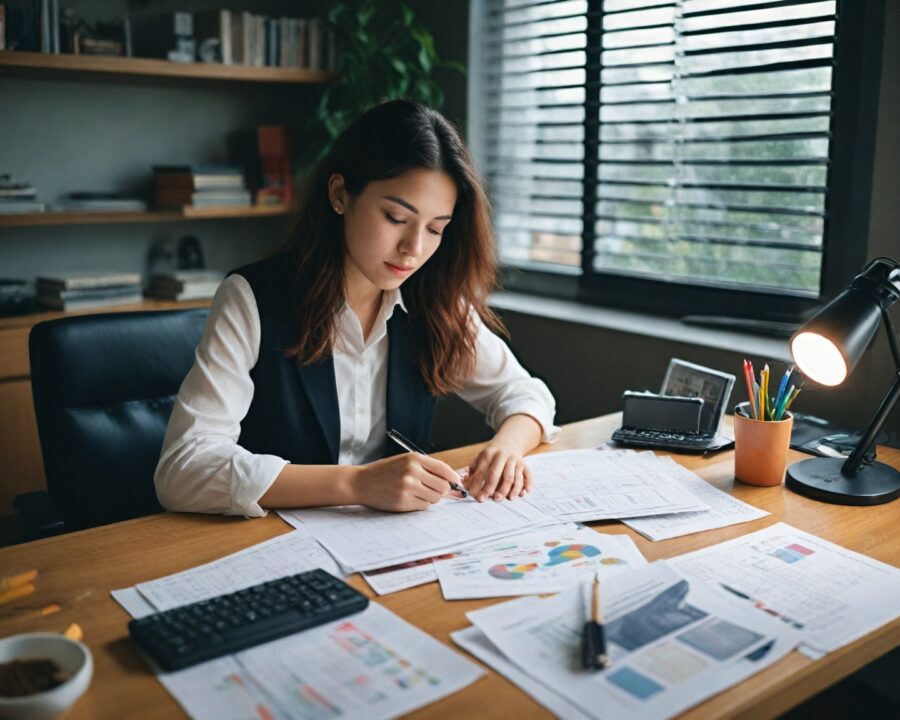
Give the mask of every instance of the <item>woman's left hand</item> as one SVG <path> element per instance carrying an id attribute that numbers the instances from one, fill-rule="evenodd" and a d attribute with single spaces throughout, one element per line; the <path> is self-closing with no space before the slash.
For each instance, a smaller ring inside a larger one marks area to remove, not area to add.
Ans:
<path id="1" fill-rule="evenodd" d="M 513 499 L 528 494 L 533 486 L 531 472 L 520 453 L 516 450 L 495 439 L 482 450 L 468 468 L 468 476 L 462 481 L 469 493 L 480 502 L 492 497 L 494 500 Z"/>

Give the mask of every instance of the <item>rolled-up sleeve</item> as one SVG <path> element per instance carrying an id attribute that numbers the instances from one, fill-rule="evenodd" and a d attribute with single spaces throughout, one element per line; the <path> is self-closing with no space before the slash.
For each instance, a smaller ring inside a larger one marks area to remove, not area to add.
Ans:
<path id="1" fill-rule="evenodd" d="M 473 377 L 456 395 L 484 414 L 486 423 L 496 431 L 508 417 L 518 414 L 525 414 L 535 419 L 542 427 L 542 442 L 553 442 L 559 434 L 559 428 L 554 425 L 555 401 L 546 384 L 528 373 L 517 360 L 505 342 L 495 334 L 473 312 L 473 320 L 477 325 L 476 346 L 476 368 Z"/>
<path id="2" fill-rule="evenodd" d="M 257 502 L 288 463 L 281 457 L 251 453 L 239 445 L 240 425 L 248 410 L 253 397 L 254 386 L 249 373 L 256 363 L 260 345 L 260 324 L 255 298 L 246 278 L 233 274 L 223 281 L 214 298 L 204 333 L 196 352 L 195 362 L 181 386 L 169 421 L 161 455 L 154 477 L 157 496 L 167 510 L 226 514 L 259 517 L 267 513 Z"/>

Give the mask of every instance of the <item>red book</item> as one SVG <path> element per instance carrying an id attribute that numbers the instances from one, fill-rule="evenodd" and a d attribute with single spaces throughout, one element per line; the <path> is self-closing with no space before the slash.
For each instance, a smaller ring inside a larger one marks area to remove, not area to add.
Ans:
<path id="1" fill-rule="evenodd" d="M 294 196 L 293 179 L 291 168 L 291 157 L 292 151 L 291 140 L 284 126 L 260 126 L 257 133 L 263 184 L 257 195 L 256 200 L 258 204 L 273 204 L 277 203 L 292 204 Z"/>

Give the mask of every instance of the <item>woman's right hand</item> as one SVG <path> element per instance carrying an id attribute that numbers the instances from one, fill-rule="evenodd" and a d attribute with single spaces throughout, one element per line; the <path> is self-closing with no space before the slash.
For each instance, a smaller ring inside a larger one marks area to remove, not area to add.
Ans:
<path id="1" fill-rule="evenodd" d="M 359 467 L 354 484 L 354 492 L 358 503 L 374 509 L 399 512 L 423 510 L 438 502 L 450 493 L 450 482 L 458 482 L 459 476 L 449 465 L 432 457 L 418 453 L 406 453 L 390 457 Z"/>

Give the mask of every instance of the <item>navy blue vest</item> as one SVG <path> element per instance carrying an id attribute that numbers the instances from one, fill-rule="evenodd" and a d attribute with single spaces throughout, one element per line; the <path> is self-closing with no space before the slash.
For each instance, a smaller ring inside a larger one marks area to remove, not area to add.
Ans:
<path id="1" fill-rule="evenodd" d="M 250 374 L 254 387 L 253 399 L 241 426 L 238 444 L 255 454 L 273 454 L 296 464 L 337 464 L 340 444 L 340 420 L 333 360 L 331 356 L 316 364 L 301 366 L 295 359 L 285 357 L 283 350 L 293 344 L 297 333 L 291 303 L 291 288 L 295 271 L 294 261 L 286 254 L 279 254 L 233 271 L 248 280 L 256 299 L 261 327 L 261 338 L 258 359 Z M 414 358 L 413 331 L 409 317 L 398 307 L 388 322 L 389 350 L 386 417 L 388 429 L 396 429 L 423 449 L 428 447 L 435 400 L 428 391 Z M 402 450 L 385 440 L 383 456 L 396 454 Z"/>

